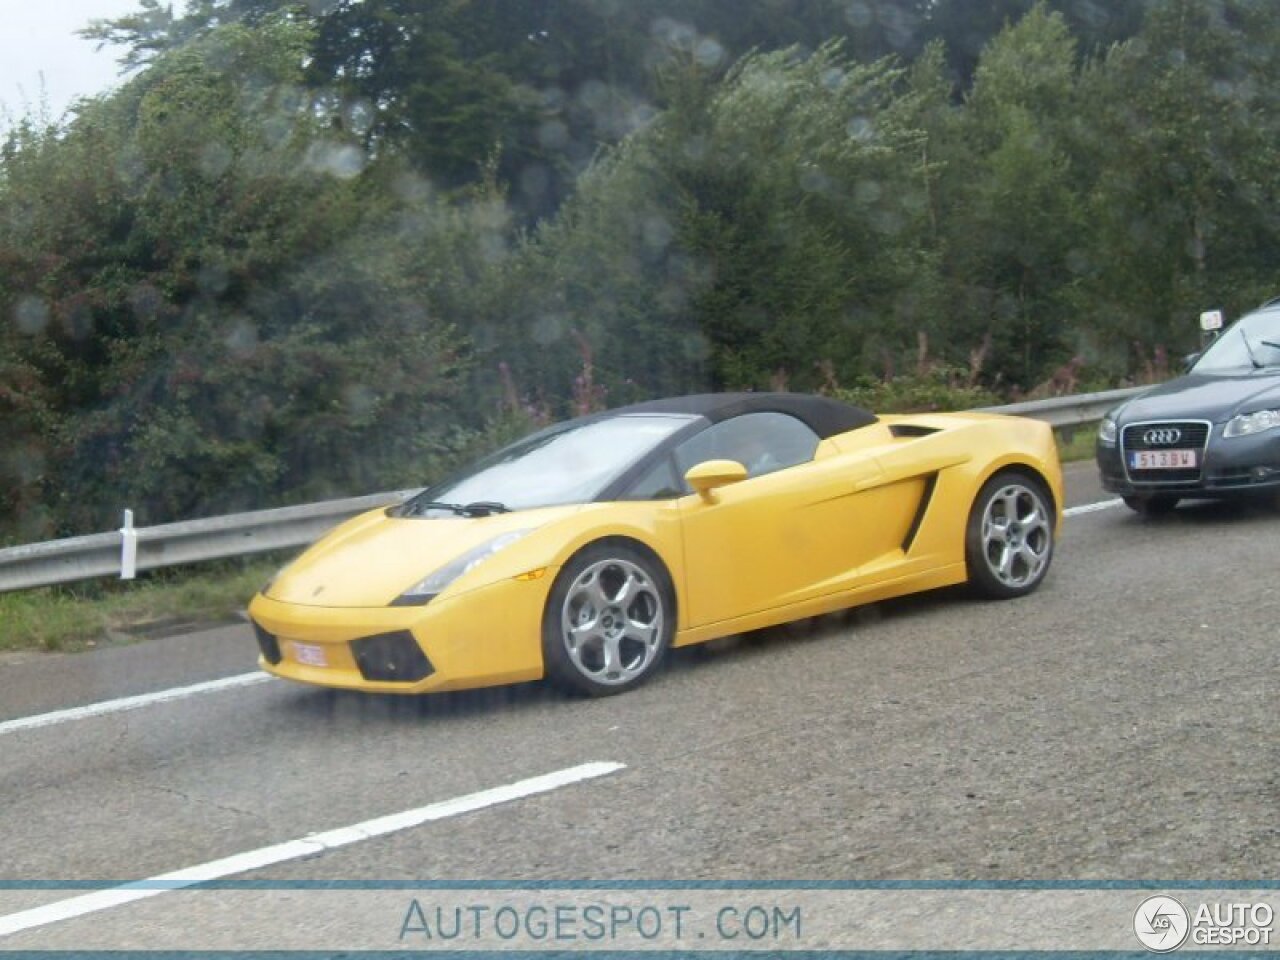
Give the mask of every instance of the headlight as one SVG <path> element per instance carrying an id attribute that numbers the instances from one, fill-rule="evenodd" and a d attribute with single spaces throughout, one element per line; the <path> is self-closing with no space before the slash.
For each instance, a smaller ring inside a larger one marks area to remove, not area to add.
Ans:
<path id="1" fill-rule="evenodd" d="M 1104 417 L 1099 426 L 1098 433 L 1098 442 L 1105 446 L 1115 446 L 1117 435 L 1117 429 L 1115 421 L 1108 417 Z"/>
<path id="2" fill-rule="evenodd" d="M 438 569 L 408 589 L 393 602 L 393 606 L 425 605 L 446 588 L 456 579 L 472 569 L 497 552 L 521 539 L 532 532 L 532 528 L 510 531 L 499 535 L 481 544 Z"/>
<path id="3" fill-rule="evenodd" d="M 1280 426 L 1280 410 L 1264 410 L 1248 414 L 1242 414 L 1235 417 L 1227 423 L 1223 435 L 1228 438 L 1251 435 Z"/>

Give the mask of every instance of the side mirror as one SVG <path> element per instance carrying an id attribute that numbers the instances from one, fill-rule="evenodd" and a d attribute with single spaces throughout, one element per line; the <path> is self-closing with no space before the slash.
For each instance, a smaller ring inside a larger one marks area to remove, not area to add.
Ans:
<path id="1" fill-rule="evenodd" d="M 745 480 L 748 475 L 747 468 L 739 462 L 730 460 L 709 460 L 695 465 L 686 472 L 684 479 L 706 502 L 714 502 L 714 490 L 719 487 Z"/>
<path id="2" fill-rule="evenodd" d="M 1202 350 L 1184 355 L 1183 362 L 1183 366 L 1184 372 L 1189 372 L 1202 355 Z"/>
<path id="3" fill-rule="evenodd" d="M 1218 336 L 1223 326 L 1223 312 L 1219 310 L 1211 310 L 1200 313 L 1199 324 L 1203 340 L 1212 340 Z"/>

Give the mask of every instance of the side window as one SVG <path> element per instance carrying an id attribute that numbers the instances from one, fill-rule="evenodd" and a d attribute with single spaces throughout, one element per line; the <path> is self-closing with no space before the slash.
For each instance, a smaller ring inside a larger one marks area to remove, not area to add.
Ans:
<path id="1" fill-rule="evenodd" d="M 773 411 L 747 414 L 718 423 L 691 438 L 675 450 L 675 458 L 683 489 L 683 474 L 694 465 L 711 459 L 730 459 L 741 463 L 747 468 L 749 477 L 759 476 L 812 460 L 820 439 L 809 427 L 792 416 Z"/>
<path id="2" fill-rule="evenodd" d="M 672 457 L 666 456 L 636 482 L 632 486 L 630 490 L 623 495 L 622 500 L 659 500 L 682 496 L 685 492 L 683 481 L 676 472 Z"/>

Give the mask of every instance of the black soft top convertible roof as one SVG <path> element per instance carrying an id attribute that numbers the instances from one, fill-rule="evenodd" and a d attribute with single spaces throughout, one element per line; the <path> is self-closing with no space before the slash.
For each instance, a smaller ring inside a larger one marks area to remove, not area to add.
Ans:
<path id="1" fill-rule="evenodd" d="M 701 415 L 713 423 L 746 413 L 761 412 L 776 412 L 790 415 L 803 422 L 822 439 L 878 422 L 877 417 L 866 410 L 823 396 L 788 393 L 742 393 L 701 394 L 649 401 L 607 411 L 605 416 L 639 413 L 667 413 Z"/>

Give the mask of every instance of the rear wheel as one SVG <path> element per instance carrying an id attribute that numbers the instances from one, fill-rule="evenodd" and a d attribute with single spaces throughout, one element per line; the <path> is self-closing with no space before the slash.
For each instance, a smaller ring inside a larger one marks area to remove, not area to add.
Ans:
<path id="1" fill-rule="evenodd" d="M 612 695 L 634 688 L 649 678 L 661 664 L 674 631 L 674 596 L 669 576 L 661 564 L 635 548 L 622 543 L 600 543 L 582 550 L 563 568 L 552 589 L 543 618 L 543 651 L 547 675 L 561 687 L 594 696 Z"/>
<path id="2" fill-rule="evenodd" d="M 1169 513 L 1176 508 L 1180 500 L 1177 496 L 1165 494 L 1163 495 L 1133 495 L 1123 497 L 1123 501 L 1130 509 L 1143 516 L 1161 516 Z"/>
<path id="3" fill-rule="evenodd" d="M 1007 471 L 993 477 L 982 487 L 971 510 L 966 533 L 966 557 L 970 583 L 984 595 L 995 598 L 1012 598 L 1030 593 L 1038 587 L 1049 569 L 1053 553 L 1054 520 L 1049 496 L 1040 483 L 1024 474 Z"/>

